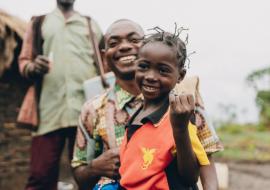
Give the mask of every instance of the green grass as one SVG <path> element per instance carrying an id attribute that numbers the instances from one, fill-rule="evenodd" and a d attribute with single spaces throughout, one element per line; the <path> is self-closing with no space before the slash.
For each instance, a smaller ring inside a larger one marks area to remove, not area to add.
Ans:
<path id="1" fill-rule="evenodd" d="M 228 125 L 225 125 L 216 130 L 224 146 L 224 151 L 215 154 L 216 157 L 224 159 L 239 161 L 239 160 L 267 162 L 270 161 L 270 130 L 263 130 L 259 127 L 252 125 L 245 125 L 232 124 Z"/>

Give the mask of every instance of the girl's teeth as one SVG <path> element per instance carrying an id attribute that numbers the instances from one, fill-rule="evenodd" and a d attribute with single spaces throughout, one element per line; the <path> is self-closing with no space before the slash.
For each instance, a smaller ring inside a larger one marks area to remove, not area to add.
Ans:
<path id="1" fill-rule="evenodd" d="M 156 90 L 156 88 L 145 86 L 145 90 L 146 89 L 150 91 L 152 91 Z"/>

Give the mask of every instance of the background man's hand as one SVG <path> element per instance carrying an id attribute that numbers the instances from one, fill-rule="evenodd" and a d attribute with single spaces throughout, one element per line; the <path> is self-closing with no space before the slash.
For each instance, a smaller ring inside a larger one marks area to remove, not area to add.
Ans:
<path id="1" fill-rule="evenodd" d="M 47 73 L 48 73 L 49 69 L 49 64 L 50 62 L 48 58 L 42 55 L 38 55 L 35 59 L 34 62 L 29 63 L 27 70 L 28 74 L 31 76 L 41 76 Z"/>
<path id="2" fill-rule="evenodd" d="M 185 94 L 177 95 L 179 94 L 170 93 L 169 97 L 170 107 L 170 120 L 173 128 L 175 129 L 184 130 L 187 128 L 190 118 L 194 111 L 195 107 L 195 103 L 193 95 L 189 94 Z"/>

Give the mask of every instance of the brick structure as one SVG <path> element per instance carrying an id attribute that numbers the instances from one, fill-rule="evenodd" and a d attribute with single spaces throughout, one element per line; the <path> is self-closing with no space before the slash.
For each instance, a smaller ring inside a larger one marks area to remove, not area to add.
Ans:
<path id="1" fill-rule="evenodd" d="M 21 49 L 23 32 L 27 24 L 1 11 L 0 12 L 0 189 L 23 189 L 24 184 L 27 176 L 29 159 L 29 148 L 31 138 L 30 133 L 28 130 L 16 128 L 16 118 L 25 93 L 29 84 L 19 75 L 17 59 Z"/>

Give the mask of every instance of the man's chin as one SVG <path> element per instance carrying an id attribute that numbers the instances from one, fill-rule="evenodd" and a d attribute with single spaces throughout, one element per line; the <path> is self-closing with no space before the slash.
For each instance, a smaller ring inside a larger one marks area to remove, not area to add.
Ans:
<path id="1" fill-rule="evenodd" d="M 117 78 L 121 79 L 122 80 L 134 80 L 135 78 L 135 71 L 133 70 L 134 71 L 120 72 L 115 73 Z"/>
<path id="2" fill-rule="evenodd" d="M 75 2 L 71 0 L 69 1 L 59 1 L 60 5 L 62 5 L 64 7 L 69 7 L 73 5 L 74 3 Z"/>

